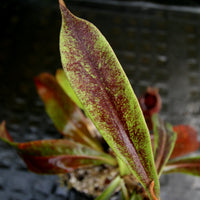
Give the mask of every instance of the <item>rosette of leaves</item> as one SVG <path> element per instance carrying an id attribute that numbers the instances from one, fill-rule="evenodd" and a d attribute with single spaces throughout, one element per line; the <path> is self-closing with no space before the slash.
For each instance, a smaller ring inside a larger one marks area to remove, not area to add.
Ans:
<path id="1" fill-rule="evenodd" d="M 60 50 L 62 63 L 64 71 L 58 70 L 55 77 L 47 73 L 41 74 L 35 78 L 35 82 L 37 90 L 45 105 L 46 111 L 52 120 L 59 132 L 63 135 L 63 139 L 52 139 L 22 143 L 18 143 L 13 141 L 5 126 L 5 121 L 0 124 L 0 137 L 3 141 L 12 146 L 16 149 L 31 171 L 42 174 L 69 174 L 68 180 L 70 183 L 70 177 L 81 172 L 93 173 L 98 168 L 93 177 L 97 176 L 95 184 L 89 181 L 91 187 L 95 186 L 99 182 L 104 188 L 99 191 L 103 193 L 93 193 L 97 200 L 103 200 L 110 199 L 114 191 L 121 191 L 122 199 L 129 200 L 143 199 L 156 200 L 160 199 L 159 176 L 163 173 L 180 172 L 195 175 L 200 175 L 200 157 L 192 157 L 176 158 L 178 157 L 197 150 L 199 146 L 197 138 L 197 134 L 194 129 L 187 125 L 172 126 L 162 121 L 158 116 L 161 105 L 159 94 L 153 90 L 147 90 L 148 95 L 143 95 L 138 101 L 127 78 L 110 45 L 96 27 L 89 22 L 74 16 L 67 8 L 62 0 L 59 0 L 62 17 L 62 23 L 60 37 Z M 76 187 L 78 185 L 71 182 L 72 186 Z M 78 190 L 85 192 L 82 188 L 78 188 Z M 75 181 L 80 181 L 84 178 L 80 178 Z M 100 178 L 103 173 L 105 178 Z"/>

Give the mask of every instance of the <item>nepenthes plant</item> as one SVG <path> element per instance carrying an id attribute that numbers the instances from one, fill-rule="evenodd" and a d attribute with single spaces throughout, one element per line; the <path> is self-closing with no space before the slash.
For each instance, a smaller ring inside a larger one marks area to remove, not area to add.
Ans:
<path id="1" fill-rule="evenodd" d="M 62 178 L 67 180 L 68 185 L 93 196 L 97 200 L 103 200 L 110 199 L 114 192 L 120 192 L 122 200 L 160 200 L 160 192 L 159 177 L 164 173 L 180 172 L 200 176 L 200 156 L 191 157 L 186 155 L 199 149 L 199 143 L 197 139 L 197 132 L 191 127 L 187 125 L 179 125 L 173 126 L 163 121 L 158 115 L 161 108 L 161 99 L 156 89 L 150 88 L 138 99 L 134 93 L 133 89 L 114 52 L 107 41 L 98 29 L 91 23 L 75 16 L 68 10 L 63 0 L 59 0 L 62 19 L 62 24 L 60 34 L 60 51 L 63 70 L 59 69 L 54 76 L 48 73 L 43 73 L 34 78 L 38 93 L 43 101 L 47 112 L 57 129 L 62 135 L 62 139 L 52 139 L 20 143 L 14 142 L 5 125 L 5 121 L 0 124 L 0 138 L 9 145 L 15 148 L 30 170 L 36 173 L 45 174 L 62 174 Z M 89 177 L 83 185 L 84 175 Z"/>

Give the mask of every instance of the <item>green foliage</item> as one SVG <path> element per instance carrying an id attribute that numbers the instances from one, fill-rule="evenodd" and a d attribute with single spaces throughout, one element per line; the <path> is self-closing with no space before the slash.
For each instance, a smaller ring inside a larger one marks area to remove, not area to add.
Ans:
<path id="1" fill-rule="evenodd" d="M 83 109 L 83 108 L 80 101 L 79 100 L 71 87 L 69 81 L 67 79 L 65 74 L 63 70 L 60 69 L 56 71 L 56 80 L 57 80 L 59 84 L 65 92 L 76 104 L 79 108 Z"/>
<path id="2" fill-rule="evenodd" d="M 172 173 L 177 172 L 200 176 L 200 157 L 190 157 L 180 158 L 178 157 L 195 151 L 199 148 L 199 144 L 196 131 L 191 127 L 187 125 L 181 125 L 173 126 L 163 121 L 158 114 L 161 108 L 161 99 L 157 90 L 153 88 L 148 88 L 145 94 L 141 96 L 138 101 L 128 80 L 112 49 L 104 37 L 96 27 L 89 22 L 74 16 L 66 7 L 63 0 L 59 0 L 62 17 L 62 24 L 60 36 L 60 50 L 62 63 L 64 70 L 58 70 L 55 77 L 47 73 L 43 73 L 34 78 L 38 93 L 43 101 L 47 113 L 52 120 L 56 128 L 62 135 L 63 139 L 54 139 L 20 143 L 14 142 L 5 126 L 5 122 L 0 123 L 0 139 L 16 149 L 27 165 L 29 169 L 36 173 L 51 174 L 59 174 L 72 173 L 77 169 L 87 169 L 102 165 L 110 168 L 117 173 L 103 193 L 95 199 L 98 200 L 105 200 L 110 198 L 116 190 L 121 192 L 123 200 L 160 200 L 160 191 L 158 177 L 163 173 Z"/>

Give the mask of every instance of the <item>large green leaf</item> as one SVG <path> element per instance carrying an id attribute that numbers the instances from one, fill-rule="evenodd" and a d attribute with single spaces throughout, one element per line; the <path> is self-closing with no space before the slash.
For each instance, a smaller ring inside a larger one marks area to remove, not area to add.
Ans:
<path id="1" fill-rule="evenodd" d="M 98 141 L 90 134 L 89 125 L 88 121 L 81 111 L 76 105 L 63 90 L 58 83 L 55 78 L 51 74 L 47 73 L 43 73 L 34 78 L 38 93 L 42 99 L 45 105 L 46 111 L 54 123 L 56 127 L 65 137 L 70 138 L 77 142 L 85 144 L 93 148 L 101 151 L 101 147 Z"/>
<path id="2" fill-rule="evenodd" d="M 183 173 L 198 176 L 200 176 L 200 156 L 196 157 L 189 157 L 181 158 L 169 161 L 165 167 L 163 172 L 167 174 L 170 173 Z"/>
<path id="3" fill-rule="evenodd" d="M 65 139 L 51 140 L 44 140 L 36 141 L 21 143 L 13 142 L 5 126 L 5 122 L 0 124 L 0 139 L 12 146 L 17 150 L 19 154 L 25 162 L 30 170 L 37 173 L 52 174 L 66 173 L 71 171 L 77 168 L 96 165 L 105 164 L 116 165 L 116 162 L 114 158 L 107 154 L 96 151 L 82 144 L 71 141 Z"/>
<path id="4" fill-rule="evenodd" d="M 153 198 L 148 189 L 153 181 L 155 182 L 154 192 L 159 200 L 159 182 L 156 173 L 150 139 L 149 132 L 137 99 L 127 78 L 111 47 L 97 28 L 89 22 L 74 16 L 66 7 L 63 0 L 60 0 L 60 7 L 62 15 L 62 24 L 60 36 L 60 46 L 61 58 L 63 67 L 71 86 L 79 99 L 86 113 L 91 119 L 106 141 L 114 151 L 130 168 L 132 172 L 138 179 L 146 189 L 151 199 Z"/>

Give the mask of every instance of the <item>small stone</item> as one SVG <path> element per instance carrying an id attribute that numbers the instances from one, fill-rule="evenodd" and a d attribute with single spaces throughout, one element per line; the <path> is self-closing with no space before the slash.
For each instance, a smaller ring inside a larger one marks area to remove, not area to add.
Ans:
<path id="1" fill-rule="evenodd" d="M 41 194 L 47 195 L 51 193 L 53 186 L 53 182 L 50 178 L 49 180 L 47 176 L 46 178 L 38 180 L 37 181 L 36 183 L 35 181 L 34 188 L 37 192 L 43 193 Z"/>
<path id="2" fill-rule="evenodd" d="M 66 187 L 57 186 L 56 191 L 55 189 L 55 193 L 57 196 L 61 196 L 66 197 L 68 193 L 68 191 Z"/>

